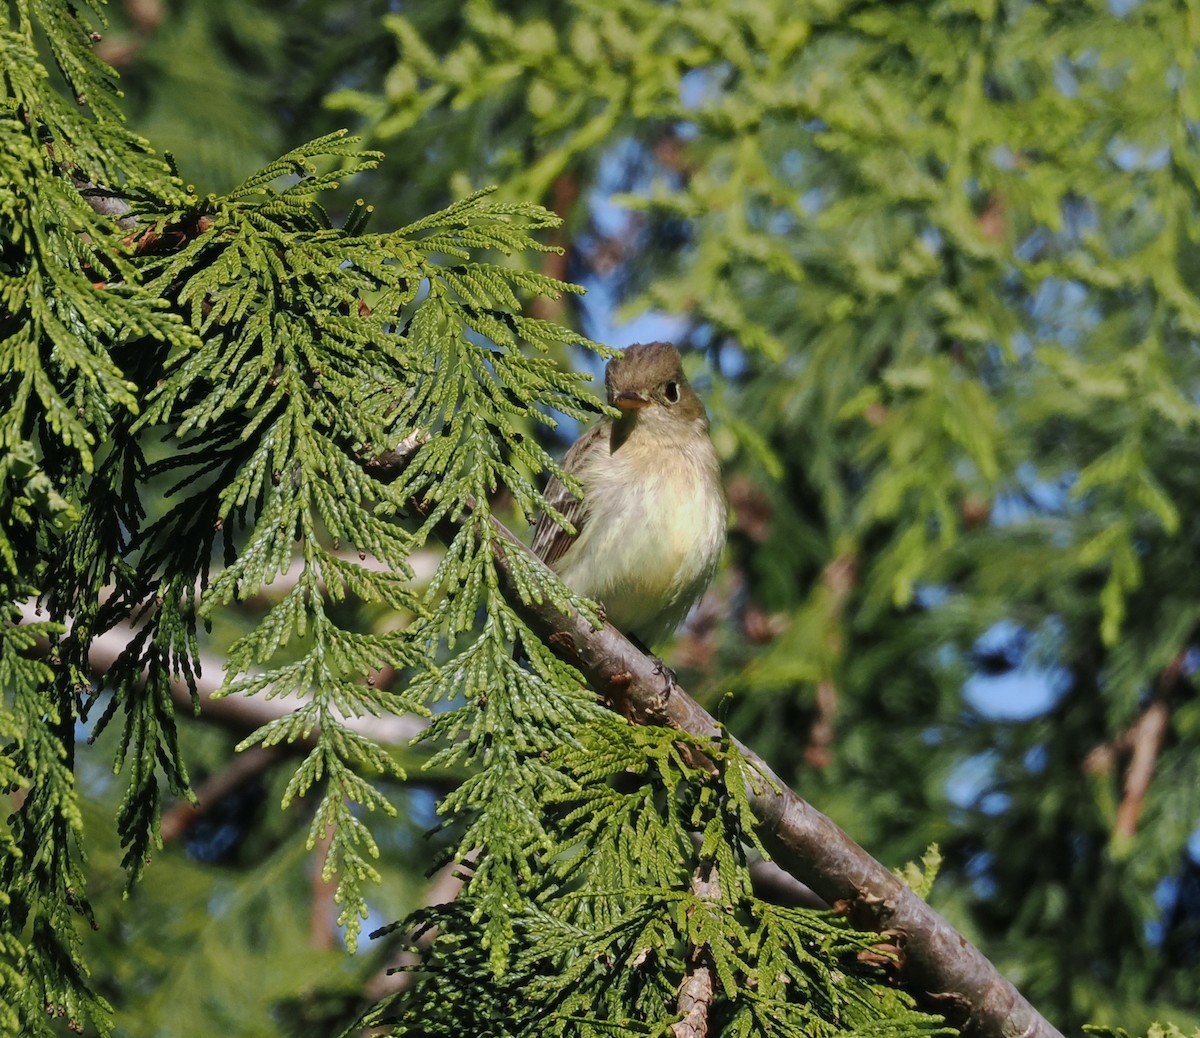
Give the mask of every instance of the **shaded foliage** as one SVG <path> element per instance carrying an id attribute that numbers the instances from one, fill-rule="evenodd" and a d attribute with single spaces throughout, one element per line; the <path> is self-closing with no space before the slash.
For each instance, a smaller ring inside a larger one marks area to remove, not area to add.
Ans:
<path id="1" fill-rule="evenodd" d="M 610 315 L 562 298 L 564 273 L 674 330 L 709 406 L 735 512 L 727 570 L 672 658 L 730 725 L 883 861 L 900 864 L 939 841 L 946 859 L 932 899 L 1065 1028 L 1087 1019 L 1143 1030 L 1158 1016 L 1189 1024 L 1199 1015 L 1189 839 L 1200 819 L 1194 643 L 1196 353 L 1196 39 L 1184 3 L 648 3 L 350 5 L 187 3 L 150 24 L 131 5 L 97 52 L 120 65 L 137 127 L 177 153 L 184 180 L 119 123 L 113 84 L 82 24 L 54 2 L 16 3 L 3 42 L 0 533 L 3 778 L 21 805 L 3 836 L 0 1013 L 46 1031 L 45 1005 L 102 1028 L 106 996 L 127 1005 L 138 979 L 106 960 L 90 983 L 76 920 L 87 921 L 75 725 L 118 719 L 97 743 L 124 763 L 119 787 L 88 781 L 119 817 L 120 855 L 135 876 L 156 844 L 158 808 L 231 750 L 176 714 L 168 690 L 194 676 L 203 645 L 229 650 L 231 691 L 304 694 L 305 706 L 246 740 L 297 752 L 267 782 L 271 797 L 311 804 L 246 832 L 249 858 L 300 852 L 273 828 L 304 831 L 337 874 L 344 925 L 411 909 L 388 870 L 488 847 L 460 901 L 417 918 L 440 926 L 424 981 L 386 1009 L 412 1030 L 607 1028 L 668 1021 L 693 942 L 722 947 L 721 1027 L 731 1033 L 932 1028 L 866 969 L 827 984 L 860 939 L 828 921 L 768 908 L 747 891 L 740 859 L 720 862 L 722 925 L 688 892 L 695 872 L 743 826 L 726 784 L 692 772 L 666 739 L 611 723 L 556 659 L 530 638 L 494 586 L 490 516 L 529 513 L 561 439 L 549 411 L 586 420 L 595 404 L 561 362 L 597 362 L 573 324 L 601 337 Z M 341 722 L 392 709 L 433 712 L 423 752 L 457 782 L 429 852 L 381 818 L 426 803 L 408 754 L 371 744 Z M 304 973 L 288 1019 L 347 1020 L 350 984 Z M 382 486 L 359 462 L 417 429 L 432 435 L 402 483 Z M 129 620 L 138 633 L 99 691 L 85 665 L 90 639 Z M 120 187 L 137 209 L 138 234 L 87 204 L 86 188 Z M 221 970 L 257 963 L 262 945 L 232 927 Z M 466 519 L 448 552 L 421 570 L 439 516 Z M 786 961 L 787 992 L 733 999 L 769 973 Z M 387 160 L 331 132 L 348 119 Z M 262 585 L 299 566 L 294 590 L 264 597 Z M 566 594 L 530 566 L 528 594 Z M 49 613 L 31 622 L 19 603 L 43 593 Z M 532 980 L 542 1016 L 517 1015 Z M 427 523 L 406 510 L 417 497 L 435 504 Z M 1148 753 L 1150 784 L 1132 781 Z M 684 832 L 709 832 L 703 854 Z"/>

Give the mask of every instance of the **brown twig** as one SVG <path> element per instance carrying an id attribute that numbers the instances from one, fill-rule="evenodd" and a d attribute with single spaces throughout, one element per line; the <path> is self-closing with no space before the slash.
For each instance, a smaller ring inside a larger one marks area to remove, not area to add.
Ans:
<path id="1" fill-rule="evenodd" d="M 555 248 L 543 254 L 542 273 L 559 281 L 568 281 L 571 242 L 561 227 L 551 233 L 550 242 Z M 552 190 L 551 209 L 565 224 L 578 198 L 580 189 L 578 177 L 572 173 L 563 172 L 555 179 Z M 564 299 L 539 294 L 531 301 L 531 315 L 537 319 L 562 322 L 566 303 Z"/>
<path id="2" fill-rule="evenodd" d="M 203 781 L 194 791 L 195 803 L 180 801 L 162 813 L 160 831 L 164 844 L 180 838 L 198 821 L 204 817 L 224 798 L 267 770 L 284 755 L 279 748 L 255 746 L 233 757 L 224 768 Z"/>
<path id="3" fill-rule="evenodd" d="M 707 1038 L 709 1014 L 715 991 L 715 974 L 709 949 L 702 944 L 692 948 L 687 970 L 681 983 L 676 1005 L 682 1018 L 668 1029 L 675 1038 Z M 720 901 L 721 894 L 718 869 L 715 863 L 702 863 L 692 875 L 692 893 L 706 901 Z M 690 917 L 696 909 L 692 908 L 688 913 Z"/>
<path id="4" fill-rule="evenodd" d="M 1169 725 L 1170 711 L 1168 703 L 1163 699 L 1154 699 L 1128 732 L 1132 750 L 1125 776 L 1124 793 L 1116 815 L 1114 833 L 1118 838 L 1131 839 L 1136 833 L 1161 748 Z"/>
<path id="5" fill-rule="evenodd" d="M 833 761 L 832 747 L 835 730 L 834 723 L 838 708 L 838 695 L 836 686 L 831 678 L 823 678 L 817 682 L 815 693 L 816 716 L 810 726 L 808 742 L 803 752 L 803 759 L 806 765 L 815 769 L 822 769 L 830 766 Z"/>
<path id="6" fill-rule="evenodd" d="M 1187 651 L 1181 651 L 1159 675 L 1149 701 L 1137 719 L 1115 739 L 1092 749 L 1084 760 L 1084 770 L 1095 775 L 1112 771 L 1120 757 L 1128 756 L 1121 802 L 1118 806 L 1114 823 L 1114 837 L 1128 841 L 1136 835 L 1157 762 L 1169 728 L 1172 705 L 1184 676 Z"/>
<path id="7" fill-rule="evenodd" d="M 842 641 L 840 631 L 840 625 L 848 601 L 857 581 L 857 560 L 853 554 L 843 553 L 829 562 L 823 570 L 822 584 L 826 605 L 825 614 L 828 619 L 829 629 L 827 652 L 840 654 Z M 835 734 L 835 721 L 838 709 L 838 690 L 831 676 L 826 676 L 818 680 L 815 691 L 815 703 L 817 712 L 809 731 L 809 740 L 804 752 L 805 763 L 814 768 L 828 767 L 832 761 L 832 746 Z"/>
<path id="8" fill-rule="evenodd" d="M 331 825 L 317 842 L 310 856 L 310 909 L 309 948 L 320 951 L 329 951 L 335 948 L 338 942 L 338 929 L 337 925 L 338 909 L 335 897 L 337 886 L 336 879 L 324 875 L 323 869 L 333 845 L 334 830 Z"/>

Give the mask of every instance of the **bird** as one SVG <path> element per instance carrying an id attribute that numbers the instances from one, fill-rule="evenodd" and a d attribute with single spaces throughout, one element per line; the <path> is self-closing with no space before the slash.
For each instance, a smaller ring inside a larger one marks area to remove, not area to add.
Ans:
<path id="1" fill-rule="evenodd" d="M 607 620 L 646 649 L 672 634 L 707 588 L 717 568 L 726 535 L 727 506 L 705 407 L 683 373 L 681 353 L 669 342 L 634 344 L 608 362 L 605 375 L 607 402 L 621 412 L 619 418 L 604 416 L 568 449 L 561 467 L 582 484 L 582 498 L 575 497 L 558 477 L 552 477 L 543 495 L 548 507 L 538 516 L 531 548 L 574 592 L 601 603 Z M 573 533 L 559 524 L 553 513 L 558 513 L 574 527 Z"/>

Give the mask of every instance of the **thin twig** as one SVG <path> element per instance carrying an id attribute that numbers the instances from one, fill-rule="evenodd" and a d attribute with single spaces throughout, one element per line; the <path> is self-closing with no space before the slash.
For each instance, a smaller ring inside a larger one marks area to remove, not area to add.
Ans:
<path id="1" fill-rule="evenodd" d="M 1114 837 L 1129 841 L 1136 835 L 1140 819 L 1170 722 L 1173 703 L 1184 676 L 1187 655 L 1186 650 L 1180 652 L 1159 675 L 1148 703 L 1136 720 L 1115 739 L 1091 749 L 1084 761 L 1084 770 L 1089 773 L 1100 774 L 1112 771 L 1120 757 L 1128 755 L 1122 800 L 1118 806 L 1114 823 Z"/>
<path id="2" fill-rule="evenodd" d="M 677 1007 L 682 1019 L 669 1027 L 674 1038 L 707 1038 L 710 1011 L 715 991 L 715 973 L 709 949 L 704 945 L 697 945 L 691 949 L 688 968 L 682 981 L 677 1000 Z M 692 892 L 698 897 L 707 901 L 719 901 L 721 894 L 718 869 L 715 863 L 706 862 L 697 867 L 692 876 Z"/>
<path id="3" fill-rule="evenodd" d="M 181 800 L 162 813 L 160 825 L 161 838 L 165 844 L 183 836 L 194 824 L 206 816 L 221 800 L 273 766 L 284 754 L 279 748 L 254 746 L 230 759 L 226 766 L 203 781 L 194 791 L 195 803 Z"/>
<path id="4" fill-rule="evenodd" d="M 806 764 L 814 768 L 828 767 L 832 761 L 832 746 L 835 735 L 835 721 L 838 709 L 839 692 L 831 677 L 826 676 L 817 681 L 815 693 L 816 716 L 809 731 L 809 741 L 803 755 Z M 857 560 L 853 554 L 844 553 L 831 561 L 825 568 L 822 575 L 822 587 L 825 598 L 825 613 L 830 626 L 840 624 L 851 594 L 857 582 Z M 841 637 L 831 633 L 831 637 Z"/>
<path id="5" fill-rule="evenodd" d="M 1125 776 L 1124 793 L 1116 815 L 1114 833 L 1118 838 L 1131 839 L 1136 835 L 1141 815 L 1164 739 L 1169 726 L 1170 710 L 1167 702 L 1161 698 L 1150 703 L 1129 732 L 1132 750 Z"/>

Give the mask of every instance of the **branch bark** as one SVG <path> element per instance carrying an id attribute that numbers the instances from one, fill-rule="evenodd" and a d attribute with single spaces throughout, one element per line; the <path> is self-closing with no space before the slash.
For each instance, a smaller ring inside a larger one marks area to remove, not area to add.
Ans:
<path id="1" fill-rule="evenodd" d="M 846 908 L 853 924 L 885 933 L 902 948 L 899 977 L 930 1008 L 974 1038 L 1061 1038 L 1060 1032 L 1043 1018 L 995 966 L 887 868 L 874 859 L 831 820 L 790 790 L 758 755 L 735 738 L 734 744 L 764 779 L 750 794 L 761 837 L 777 864 L 830 904 Z M 725 736 L 719 725 L 656 660 L 642 652 L 610 623 L 596 630 L 579 613 L 564 613 L 548 601 L 524 601 L 512 576 L 508 555 L 529 549 L 494 519 L 501 540 L 496 550 L 498 571 L 507 597 L 533 630 L 585 676 L 594 690 L 635 723 L 659 724 L 706 739 Z M 399 447 L 366 463 L 379 479 L 395 479 L 420 443 L 412 437 Z M 454 526 L 444 520 L 438 534 L 453 537 Z"/>
<path id="2" fill-rule="evenodd" d="M 681 1019 L 669 1028 L 674 1038 L 707 1038 L 710 1012 L 716 985 L 714 970 L 708 950 L 704 945 L 692 948 L 690 964 L 681 984 L 677 1004 Z M 696 896 L 708 901 L 719 901 L 721 893 L 717 866 L 713 863 L 703 863 L 692 875 L 692 891 Z"/>

